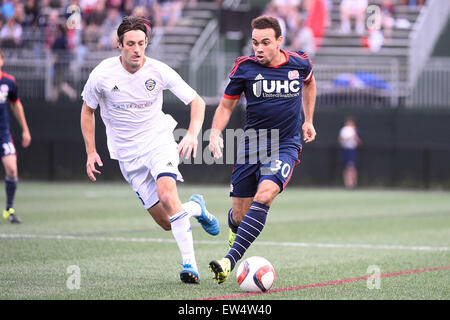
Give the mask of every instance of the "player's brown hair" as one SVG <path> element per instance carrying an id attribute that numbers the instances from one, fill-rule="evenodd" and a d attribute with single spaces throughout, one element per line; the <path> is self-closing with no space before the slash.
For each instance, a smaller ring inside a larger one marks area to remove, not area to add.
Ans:
<path id="1" fill-rule="evenodd" d="M 146 35 L 148 38 L 151 28 L 151 23 L 149 19 L 145 17 L 128 16 L 123 18 L 123 20 L 119 26 L 117 30 L 117 35 L 119 40 L 122 45 L 123 43 L 123 38 L 125 33 L 132 30 L 139 30 L 143 31 Z"/>
<path id="2" fill-rule="evenodd" d="M 251 25 L 253 29 L 273 29 L 275 32 L 275 38 L 278 39 L 282 34 L 280 25 L 277 19 L 273 17 L 269 16 L 260 16 L 252 20 Z"/>

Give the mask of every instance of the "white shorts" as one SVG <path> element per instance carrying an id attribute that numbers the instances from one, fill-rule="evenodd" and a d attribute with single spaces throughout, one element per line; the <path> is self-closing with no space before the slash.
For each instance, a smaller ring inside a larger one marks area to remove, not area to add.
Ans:
<path id="1" fill-rule="evenodd" d="M 148 209 L 155 205 L 159 200 L 156 185 L 156 180 L 162 175 L 175 175 L 178 181 L 183 181 L 182 176 L 178 169 L 179 157 L 177 150 L 177 143 L 173 140 L 154 148 L 151 152 L 130 161 L 119 161 L 119 165 L 122 173 L 125 179 L 136 193 L 146 209 Z"/>

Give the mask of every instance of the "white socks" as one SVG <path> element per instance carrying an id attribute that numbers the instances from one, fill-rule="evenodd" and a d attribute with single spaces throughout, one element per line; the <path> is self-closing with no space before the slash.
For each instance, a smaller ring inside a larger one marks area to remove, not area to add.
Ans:
<path id="1" fill-rule="evenodd" d="M 183 264 L 189 264 L 196 270 L 198 270 L 194 252 L 192 230 L 190 222 L 190 217 L 199 217 L 201 214 L 201 208 L 199 204 L 193 201 L 189 201 L 182 204 L 184 211 L 177 213 L 170 218 L 171 228 L 173 235 L 176 241 L 182 256 Z"/>
<path id="2" fill-rule="evenodd" d="M 192 230 L 190 220 L 191 213 L 186 211 L 181 212 L 177 213 L 170 218 L 171 228 L 173 235 L 176 241 L 182 256 L 183 264 L 189 264 L 196 270 L 198 270 L 194 252 Z M 185 205 L 183 203 L 183 208 Z M 197 204 L 198 208 L 200 206 Z M 191 203 L 191 201 L 187 203 Z"/>

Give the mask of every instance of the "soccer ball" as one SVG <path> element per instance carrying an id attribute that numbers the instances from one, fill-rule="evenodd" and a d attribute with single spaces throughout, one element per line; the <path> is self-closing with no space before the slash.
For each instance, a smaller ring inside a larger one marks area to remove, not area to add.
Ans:
<path id="1" fill-rule="evenodd" d="M 257 256 L 253 256 L 248 258 L 241 262 L 238 268 L 237 273 L 237 281 L 241 289 L 248 292 L 264 292 L 268 290 L 273 286 L 275 278 L 275 272 L 273 267 L 271 263 L 266 259 L 262 257 Z"/>

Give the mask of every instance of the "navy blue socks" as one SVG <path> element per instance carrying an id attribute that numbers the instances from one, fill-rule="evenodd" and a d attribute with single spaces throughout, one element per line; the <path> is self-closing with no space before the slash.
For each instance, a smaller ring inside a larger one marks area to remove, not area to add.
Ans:
<path id="1" fill-rule="evenodd" d="M 251 244 L 259 235 L 264 227 L 269 207 L 263 204 L 256 202 L 252 202 L 250 209 L 245 216 L 239 225 L 237 229 L 236 236 L 233 246 L 225 257 L 231 260 L 231 271 L 234 268 L 238 260 L 241 259 L 244 254 Z M 230 217 L 231 213 L 229 211 L 229 225 L 230 223 Z"/>
<path id="2" fill-rule="evenodd" d="M 13 178 L 6 176 L 5 180 L 6 184 L 6 198 L 7 202 L 6 207 L 7 211 L 8 209 L 13 207 L 14 199 L 17 186 L 18 179 L 17 178 Z"/>
<path id="3" fill-rule="evenodd" d="M 232 207 L 228 212 L 228 225 L 232 232 L 237 233 L 238 227 L 238 225 L 234 220 L 232 216 L 233 211 Z"/>

